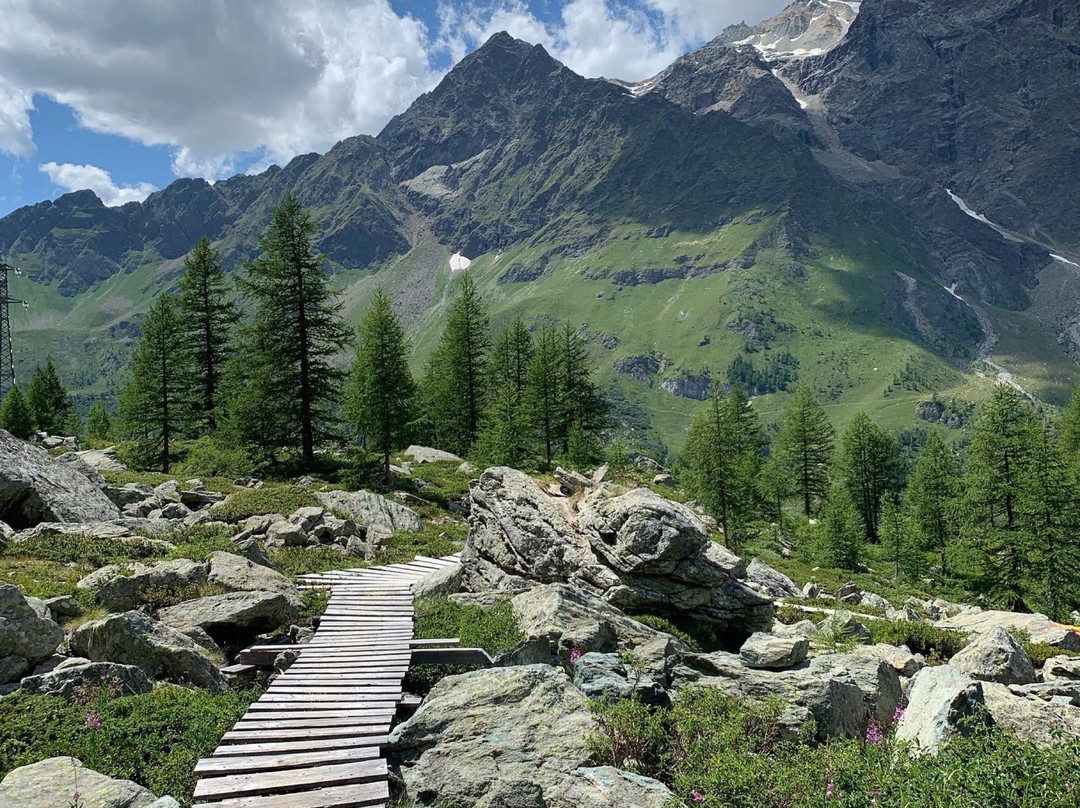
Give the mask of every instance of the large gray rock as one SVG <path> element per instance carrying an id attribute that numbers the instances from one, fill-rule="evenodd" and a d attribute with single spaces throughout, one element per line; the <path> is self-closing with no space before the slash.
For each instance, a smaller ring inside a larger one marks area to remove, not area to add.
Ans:
<path id="1" fill-rule="evenodd" d="M 211 554 L 208 560 L 209 571 L 207 577 L 208 583 L 215 584 L 234 591 L 266 591 L 278 593 L 284 596 L 290 605 L 298 611 L 302 608 L 303 602 L 298 589 L 289 579 L 272 569 L 235 554 L 219 551 Z"/>
<path id="2" fill-rule="evenodd" d="M 57 462 L 44 451 L 19 440 L 4 430 L 0 430 L 0 519 L 18 530 L 44 522 L 78 523 L 113 520 L 120 517 L 119 510 L 97 486 L 70 464 Z"/>
<path id="3" fill-rule="evenodd" d="M 752 588 L 773 599 L 792 598 L 799 599 L 803 598 L 803 593 L 791 579 L 763 562 L 759 558 L 754 558 L 747 567 L 746 580 Z"/>
<path id="4" fill-rule="evenodd" d="M 1065 655 L 1048 658 L 1042 667 L 1042 677 L 1044 681 L 1080 681 L 1080 657 L 1073 657 Z"/>
<path id="5" fill-rule="evenodd" d="M 459 592 L 461 588 L 462 574 L 461 564 L 453 564 L 428 575 L 413 586 L 414 597 L 419 598 L 437 596 L 446 596 Z"/>
<path id="6" fill-rule="evenodd" d="M 572 664 L 573 684 L 591 699 L 612 700 L 636 698 L 646 704 L 670 705 L 670 701 L 663 687 L 652 679 L 642 670 L 636 670 L 633 665 L 628 669 L 618 654 L 589 652 L 582 655 Z"/>
<path id="7" fill-rule="evenodd" d="M 907 694 L 908 706 L 898 725 L 895 736 L 898 741 L 910 744 L 913 751 L 920 754 L 934 754 L 953 736 L 967 732 L 974 728 L 974 722 L 985 718 L 984 684 L 948 665 L 923 668 L 912 680 Z"/>
<path id="8" fill-rule="evenodd" d="M 187 588 L 207 582 L 207 565 L 186 559 L 176 559 L 149 564 L 133 563 L 109 565 L 98 570 L 81 579 L 76 585 L 77 589 L 95 591 L 95 601 L 110 611 L 117 612 L 128 611 L 147 601 L 153 590 L 179 592 Z"/>
<path id="9" fill-rule="evenodd" d="M 104 679 L 109 679 L 118 689 L 118 695 L 124 696 L 144 694 L 152 690 L 153 684 L 143 671 L 136 666 L 105 662 L 92 662 L 79 665 L 60 666 L 50 672 L 24 678 L 21 682 L 21 688 L 26 691 L 44 695 L 61 696 L 67 698 L 74 696 L 80 689 L 101 686 Z"/>
<path id="10" fill-rule="evenodd" d="M 687 507 L 664 499 L 644 487 L 613 498 L 601 488 L 586 495 L 580 502 L 548 493 L 527 474 L 508 468 L 491 468 L 471 484 L 472 507 L 469 519 L 469 536 L 462 558 L 464 587 L 470 591 L 522 592 L 539 583 L 567 583 L 596 595 L 621 609 L 675 614 L 714 622 L 723 630 L 743 638 L 756 630 L 768 630 L 772 622 L 772 600 L 747 586 L 745 563 L 711 540 L 701 520 Z"/>
<path id="11" fill-rule="evenodd" d="M 578 768 L 551 796 L 546 805 L 577 806 L 585 808 L 667 808 L 675 803 L 675 796 L 666 786 L 658 781 L 611 767 Z"/>
<path id="12" fill-rule="evenodd" d="M 104 491 L 108 485 L 106 481 L 99 471 L 92 467 L 76 452 L 68 452 L 53 459 L 57 462 L 65 464 L 72 468 L 84 476 L 97 488 Z"/>
<path id="13" fill-rule="evenodd" d="M 64 639 L 63 630 L 51 619 L 41 616 L 15 585 L 0 586 L 0 685 L 15 681 L 24 675 L 35 665 L 50 656 Z"/>
<path id="14" fill-rule="evenodd" d="M 315 497 L 324 507 L 342 512 L 357 525 L 367 529 L 374 527 L 383 527 L 393 531 L 402 530 L 417 533 L 423 531 L 420 517 L 416 512 L 405 506 L 374 493 L 365 491 L 348 492 L 340 491 L 316 492 Z"/>
<path id="15" fill-rule="evenodd" d="M 282 519 L 271 523 L 265 533 L 265 544 L 270 547 L 280 547 L 305 546 L 311 543 L 311 539 L 302 526 Z"/>
<path id="16" fill-rule="evenodd" d="M 203 687 L 216 691 L 222 691 L 226 688 L 222 676 L 201 647 L 181 632 L 137 611 L 130 611 L 89 622 L 78 628 L 71 637 L 72 651 L 93 661 L 108 661 L 138 666 L 152 679 L 170 681 L 182 685 Z"/>
<path id="17" fill-rule="evenodd" d="M 1080 736 L 1080 708 L 1066 704 L 1048 703 L 1040 699 L 1025 698 L 1014 694 L 1011 688 L 995 683 L 987 682 L 982 685 L 985 704 L 995 725 L 1008 729 L 1021 739 L 1030 741 L 1040 746 L 1050 746 L 1055 742 L 1057 733 L 1067 738 Z"/>
<path id="18" fill-rule="evenodd" d="M 114 779 L 87 768 L 77 758 L 57 757 L 14 769 L 0 783 L 0 808 L 65 808 L 72 804 L 73 797 L 77 792 L 79 808 L 149 808 L 158 800 L 153 793 L 131 781 Z"/>
<path id="19" fill-rule="evenodd" d="M 108 447 L 100 450 L 84 450 L 76 453 L 87 465 L 99 472 L 103 471 L 124 472 L 130 469 L 118 458 L 115 447 Z"/>
<path id="20" fill-rule="evenodd" d="M 1080 651 L 1080 633 L 1053 622 L 1044 614 L 1022 614 L 1012 612 L 970 609 L 946 618 L 937 623 L 939 627 L 977 634 L 985 633 L 997 628 L 1025 631 L 1033 643 L 1043 643 L 1071 651 Z"/>
<path id="21" fill-rule="evenodd" d="M 611 795 L 617 792 L 621 806 L 659 807 L 665 805 L 654 781 L 624 777 L 611 770 L 581 772 L 590 760 L 589 737 L 599 729 L 584 696 L 560 669 L 537 665 L 523 667 L 495 668 L 444 678 L 434 687 L 414 716 L 394 729 L 390 738 L 391 755 L 415 807 L 424 808 L 446 805 L 467 805 L 476 808 L 523 808 L 528 805 L 549 808 L 576 808 L 613 805 Z"/>
<path id="22" fill-rule="evenodd" d="M 411 445 L 405 450 L 405 455 L 414 461 L 419 464 L 438 462 L 454 462 L 460 464 L 463 459 L 452 453 L 429 447 L 415 445 Z"/>
<path id="23" fill-rule="evenodd" d="M 830 615 L 817 626 L 817 633 L 831 637 L 840 641 L 857 642 L 868 644 L 873 642 L 872 635 L 868 628 L 849 611 L 845 610 L 840 610 Z"/>
<path id="24" fill-rule="evenodd" d="M 958 670 L 976 679 L 1008 685 L 1017 684 L 1021 685 L 1034 682 L 1036 678 L 1034 667 L 1027 653 L 1004 628 L 995 627 L 984 633 L 976 635 L 975 639 L 950 659 L 949 664 Z"/>
<path id="25" fill-rule="evenodd" d="M 751 668 L 779 670 L 792 667 L 804 661 L 808 654 L 810 647 L 809 639 L 797 636 L 780 636 L 770 633 L 756 632 L 747 639 L 740 648 L 739 655 L 744 664 Z"/>
<path id="26" fill-rule="evenodd" d="M 280 592 L 266 591 L 243 591 L 205 597 L 187 601 L 158 611 L 158 620 L 181 631 L 194 627 L 201 629 L 217 641 L 226 641 L 235 637 L 252 635 L 260 632 L 271 631 L 285 626 L 299 614 L 299 604 Z"/>

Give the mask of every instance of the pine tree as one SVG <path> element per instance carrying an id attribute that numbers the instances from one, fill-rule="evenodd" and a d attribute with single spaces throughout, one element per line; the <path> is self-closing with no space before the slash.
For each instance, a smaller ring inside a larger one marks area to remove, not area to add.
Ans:
<path id="1" fill-rule="evenodd" d="M 829 489 L 823 508 L 822 531 L 829 563 L 833 566 L 849 570 L 857 569 L 861 555 L 862 538 L 864 530 L 858 510 L 846 486 L 836 485 Z"/>
<path id="2" fill-rule="evenodd" d="M 1070 612 L 1080 601 L 1080 482 L 1047 426 L 1038 431 L 1031 448 L 1031 462 L 1021 488 L 1019 500 L 1020 519 L 1030 540 L 1029 568 L 1034 579 L 1028 583 L 1027 589 L 1052 619 L 1067 620 Z"/>
<path id="3" fill-rule="evenodd" d="M 883 498 L 899 490 L 900 478 L 900 463 L 898 446 L 892 438 L 874 424 L 864 412 L 858 412 L 841 438 L 840 471 L 863 520 L 867 540 L 877 541 L 879 530 L 879 522 Z"/>
<path id="4" fill-rule="evenodd" d="M 521 468 L 528 465 L 534 453 L 533 439 L 530 433 L 526 397 L 530 366 L 534 352 L 532 336 L 520 317 L 499 336 L 492 347 L 486 371 L 487 377 L 488 402 L 483 421 L 483 428 L 478 441 L 478 454 L 487 462 Z"/>
<path id="5" fill-rule="evenodd" d="M 764 503 L 768 504 L 777 520 L 778 526 L 782 534 L 784 529 L 783 504 L 795 491 L 791 473 L 786 461 L 781 457 L 779 453 L 774 451 L 763 464 L 756 478 L 756 482 L 758 493 Z"/>
<path id="6" fill-rule="evenodd" d="M 908 508 L 903 507 L 898 498 L 890 495 L 883 501 L 880 518 L 880 540 L 885 553 L 884 558 L 893 564 L 895 581 L 905 580 L 914 581 L 925 572 L 925 556 L 922 549 L 922 545 Z"/>
<path id="7" fill-rule="evenodd" d="M 384 487 L 391 484 L 391 452 L 406 439 L 414 417 L 416 388 L 408 366 L 409 344 L 406 334 L 392 308 L 391 298 L 380 288 L 375 291 L 371 305 L 360 326 L 360 332 L 346 400 L 350 420 L 358 435 L 363 435 L 367 448 L 377 450 L 382 456 Z"/>
<path id="8" fill-rule="evenodd" d="M 189 364 L 186 395 L 192 416 L 189 420 L 196 433 L 205 433 L 216 429 L 222 378 L 230 351 L 230 331 L 238 316 L 238 310 L 230 295 L 230 287 L 217 253 L 204 236 L 185 259 L 185 272 L 179 282 L 179 313 L 184 331 L 183 344 Z"/>
<path id="9" fill-rule="evenodd" d="M 1074 392 L 1061 418 L 1060 435 L 1060 445 L 1071 465 L 1080 463 L 1080 386 Z"/>
<path id="10" fill-rule="evenodd" d="M 960 492 L 960 480 L 955 456 L 936 432 L 930 432 L 918 459 L 907 491 L 906 504 L 924 548 L 934 552 L 940 557 L 941 576 L 948 576 L 950 568 L 948 552 L 955 529 L 953 514 L 956 498 Z"/>
<path id="11" fill-rule="evenodd" d="M 329 361 L 351 342 L 351 333 L 341 320 L 341 304 L 335 300 L 315 245 L 320 229 L 293 194 L 287 193 L 274 213 L 272 222 L 259 244 L 262 255 L 247 265 L 246 277 L 241 280 L 241 289 L 255 304 L 254 321 L 245 334 L 245 351 L 240 363 L 231 366 L 233 400 L 229 403 L 230 431 L 242 441 L 274 458 L 279 450 L 299 449 L 304 467 L 314 467 L 316 443 L 333 436 L 333 412 L 340 399 L 345 373 Z"/>
<path id="12" fill-rule="evenodd" d="M 0 411 L 0 427 L 21 440 L 28 440 L 34 432 L 34 423 L 32 414 L 25 397 L 17 386 L 13 386 L 3 401 Z"/>
<path id="13" fill-rule="evenodd" d="M 37 430 L 53 435 L 60 433 L 68 423 L 69 415 L 72 409 L 67 392 L 60 380 L 53 362 L 49 359 L 44 369 L 36 366 L 26 390 L 25 399 L 33 421 Z"/>
<path id="14" fill-rule="evenodd" d="M 1028 405 L 1013 387 L 1003 384 L 997 386 L 975 421 L 967 462 L 965 505 L 968 532 L 981 556 L 984 580 L 992 596 L 1008 610 L 1024 611 L 1024 581 L 1029 572 L 1030 537 L 1025 533 L 1020 506 L 1021 488 L 1033 462 L 1032 447 L 1037 440 L 1038 426 Z"/>
<path id="15" fill-rule="evenodd" d="M 563 456 L 575 463 L 586 463 L 595 453 L 595 437 L 603 427 L 605 406 L 601 395 L 592 381 L 590 362 L 587 348 L 578 331 L 566 322 L 560 336 L 560 355 L 559 428 Z"/>
<path id="16" fill-rule="evenodd" d="M 529 367 L 526 397 L 530 420 L 540 446 L 544 468 L 551 468 L 559 443 L 559 419 L 561 411 L 560 396 L 561 384 L 560 341 L 555 327 L 548 326 L 541 329 L 535 341 L 535 350 Z"/>
<path id="17" fill-rule="evenodd" d="M 466 271 L 461 278 L 460 286 L 449 308 L 446 325 L 438 345 L 429 363 L 424 382 L 424 398 L 428 416 L 440 447 L 459 454 L 468 454 L 476 442 L 485 405 L 485 370 L 489 341 L 488 332 L 489 322 L 485 306 L 471 274 Z"/>
<path id="18" fill-rule="evenodd" d="M 778 438 L 777 447 L 793 476 L 795 493 L 802 498 L 804 514 L 808 517 L 814 512 L 815 503 L 826 496 L 829 489 L 829 467 L 832 459 L 835 431 L 809 386 L 802 384 L 797 388 L 785 414 L 785 418 Z"/>
<path id="19" fill-rule="evenodd" d="M 171 458 L 171 443 L 180 426 L 179 416 L 184 389 L 182 352 L 179 347 L 183 332 L 176 308 L 176 299 L 164 293 L 156 299 L 142 323 L 142 334 L 133 357 L 129 383 L 120 393 L 120 410 L 125 432 L 134 442 L 140 463 L 160 468 L 163 473 L 169 473 Z"/>
<path id="20" fill-rule="evenodd" d="M 89 441 L 100 444 L 108 441 L 112 426 L 110 418 L 104 404 L 97 401 L 90 409 L 86 422 L 86 436 Z"/>

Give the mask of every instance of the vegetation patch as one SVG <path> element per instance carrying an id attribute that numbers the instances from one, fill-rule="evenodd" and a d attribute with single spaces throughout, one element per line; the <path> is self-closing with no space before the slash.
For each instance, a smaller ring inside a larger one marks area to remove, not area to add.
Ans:
<path id="1" fill-rule="evenodd" d="M 238 489 L 226 502 L 216 506 L 213 510 L 213 517 L 228 522 L 238 522 L 253 516 L 276 514 L 287 516 L 303 507 L 319 506 L 319 503 L 308 488 L 292 485 L 266 485 L 257 489 Z"/>

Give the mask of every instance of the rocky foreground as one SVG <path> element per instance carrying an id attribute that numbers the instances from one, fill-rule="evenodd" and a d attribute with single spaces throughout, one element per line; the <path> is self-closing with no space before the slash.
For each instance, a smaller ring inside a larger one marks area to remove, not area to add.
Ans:
<path id="1" fill-rule="evenodd" d="M 711 539 L 708 517 L 645 488 L 624 488 L 605 481 L 603 468 L 591 477 L 561 471 L 549 485 L 511 468 L 491 468 L 471 482 L 467 538 L 460 567 L 427 579 L 418 593 L 486 607 L 507 600 L 523 640 L 498 656 L 495 667 L 446 677 L 435 685 L 415 714 L 397 726 L 389 742 L 398 785 L 417 806 L 666 806 L 674 797 L 664 784 L 624 769 L 596 765 L 592 741 L 601 728 L 590 701 L 633 699 L 664 710 L 685 693 L 707 688 L 743 700 L 779 699 L 785 705 L 778 724 L 790 737 L 859 738 L 890 730 L 916 754 L 934 755 L 955 735 L 992 723 L 1043 746 L 1061 733 L 1080 737 L 1080 657 L 1080 635 L 1045 618 L 914 599 L 895 605 L 853 586 L 825 594 L 812 582 L 798 584 L 756 559 L 748 564 Z M 303 642 L 312 634 L 299 590 L 273 566 L 267 548 L 328 548 L 342 554 L 342 566 L 355 566 L 401 534 L 423 529 L 420 516 L 402 503 L 367 492 L 321 491 L 318 507 L 236 518 L 228 498 L 193 481 L 109 486 L 98 470 L 118 461 L 108 453 L 72 453 L 56 458 L 0 432 L 0 526 L 9 552 L 43 537 L 71 535 L 146 549 L 145 560 L 101 566 L 77 581 L 78 595 L 36 600 L 12 585 L 0 586 L 0 687 L 4 693 L 20 691 L 72 698 L 84 687 L 108 679 L 124 696 L 175 686 L 221 692 L 237 684 L 228 666 L 238 651 L 256 641 Z M 104 778 L 70 758 L 56 758 L 11 771 L 0 786 L 0 806 L 66 805 L 76 773 L 85 808 L 176 804 L 132 783 Z M 875 619 L 953 630 L 967 642 L 951 659 L 925 658 L 908 647 L 873 642 Z M 176 530 L 203 525 L 231 535 L 231 547 L 194 558 L 177 557 Z M 1062 649 L 1037 668 L 1016 636 Z M 696 649 L 673 625 L 707 627 L 714 648 Z"/>

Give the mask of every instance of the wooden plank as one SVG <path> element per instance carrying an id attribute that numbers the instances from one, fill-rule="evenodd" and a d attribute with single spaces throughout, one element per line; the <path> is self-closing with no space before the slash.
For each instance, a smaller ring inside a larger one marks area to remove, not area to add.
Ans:
<path id="1" fill-rule="evenodd" d="M 239 797 L 251 794 L 263 794 L 284 793 L 314 788 L 369 782 L 386 776 L 386 763 L 382 760 L 365 760 L 343 764 L 333 764 L 311 767 L 306 769 L 210 777 L 198 780 L 193 797 L 197 799 L 213 798 L 218 799 Z"/>
<path id="2" fill-rule="evenodd" d="M 280 740 L 312 740 L 330 738 L 345 738 L 366 737 L 372 740 L 373 744 L 382 745 L 386 743 L 387 732 L 383 730 L 381 734 L 376 734 L 374 730 L 368 731 L 365 727 L 358 730 L 351 728 L 330 727 L 322 729 L 304 728 L 292 730 L 284 729 L 268 732 L 260 730 L 251 731 L 243 730 L 231 730 L 224 735 L 223 740 L 239 742 L 265 742 L 269 738 Z"/>
<path id="3" fill-rule="evenodd" d="M 373 701 L 365 700 L 360 704 L 335 702 L 321 703 L 314 705 L 299 705 L 291 703 L 276 704 L 257 702 L 251 705 L 245 715 L 251 716 L 267 714 L 280 714 L 284 715 L 302 713 L 318 715 L 324 712 L 353 713 L 378 713 L 393 709 L 394 701 Z"/>
<path id="4" fill-rule="evenodd" d="M 212 753 L 214 758 L 270 755 L 297 752 L 347 749 L 366 754 L 365 749 L 381 749 L 380 738 L 371 736 L 360 736 L 302 740 L 268 741 L 228 744 L 221 745 Z"/>
<path id="5" fill-rule="evenodd" d="M 280 753 L 247 757 L 215 757 L 200 759 L 194 769 L 194 773 L 201 775 L 212 775 L 241 774 L 298 768 L 314 765 L 340 763 L 377 758 L 380 752 L 377 747 L 355 748 L 347 748 L 302 752 Z"/>
<path id="6" fill-rule="evenodd" d="M 249 720 L 240 720 L 234 726 L 234 730 L 245 731 L 265 730 L 273 732 L 279 729 L 318 729 L 334 727 L 342 727 L 354 729 L 359 731 L 366 730 L 388 732 L 394 716 L 381 716 L 375 715 L 362 718 L 340 718 L 336 717 L 318 718 L 295 718 L 277 719 L 265 721 Z"/>
<path id="7" fill-rule="evenodd" d="M 485 650 L 476 648 L 419 648 L 412 651 L 412 664 L 480 664 L 488 667 L 492 666 L 494 661 Z"/>
<path id="8" fill-rule="evenodd" d="M 385 781 L 324 788 L 314 791 L 302 791 L 286 795 L 268 796 L 251 796 L 205 803 L 199 808 L 385 808 L 389 795 L 388 785 Z"/>
<path id="9" fill-rule="evenodd" d="M 442 639 L 413 639 L 410 643 L 410 647 L 414 649 L 436 647 L 459 647 L 461 640 L 456 638 L 452 639 L 448 638 Z"/>
<path id="10" fill-rule="evenodd" d="M 280 720 L 287 721 L 295 719 L 308 720 L 326 715 L 345 720 L 360 721 L 386 720 L 388 725 L 395 714 L 394 707 L 375 710 L 341 710 L 323 711 L 301 710 L 278 710 L 250 711 L 243 716 L 241 720 L 254 721 L 265 721 Z"/>

